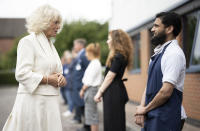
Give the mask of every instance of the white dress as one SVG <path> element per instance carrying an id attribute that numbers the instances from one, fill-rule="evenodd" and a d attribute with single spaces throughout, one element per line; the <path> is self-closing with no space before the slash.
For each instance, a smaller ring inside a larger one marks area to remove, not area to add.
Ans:
<path id="1" fill-rule="evenodd" d="M 37 35 L 33 33 L 21 39 L 18 45 L 17 54 L 17 60 L 15 76 L 17 81 L 19 82 L 19 86 L 16 98 L 13 109 L 8 118 L 3 128 L 3 131 L 62 131 L 62 127 L 60 115 L 58 98 L 59 96 L 59 88 L 56 88 L 50 85 L 45 85 L 47 84 L 41 85 L 39 84 L 45 75 L 49 75 L 53 73 L 62 73 L 62 67 L 60 59 L 54 46 L 52 43 L 49 43 L 45 35 L 41 33 Z"/>

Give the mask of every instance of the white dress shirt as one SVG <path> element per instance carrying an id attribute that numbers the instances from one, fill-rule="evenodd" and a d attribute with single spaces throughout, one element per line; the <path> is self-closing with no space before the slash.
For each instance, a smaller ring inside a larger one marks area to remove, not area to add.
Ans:
<path id="1" fill-rule="evenodd" d="M 187 119 L 187 116 L 185 110 L 183 106 L 181 106 L 181 120 L 186 119 Z"/>
<path id="2" fill-rule="evenodd" d="M 161 53 L 165 46 L 170 43 L 170 44 L 166 49 L 162 57 L 161 62 L 161 68 L 163 76 L 162 81 L 163 82 L 168 82 L 174 85 L 176 89 L 182 92 L 183 92 L 184 84 L 185 75 L 186 65 L 186 61 L 185 56 L 182 50 L 178 44 L 177 40 L 172 40 L 167 42 L 162 45 L 158 45 L 154 50 L 155 55 Z"/>
<path id="3" fill-rule="evenodd" d="M 101 85 L 102 79 L 102 67 L 100 61 L 97 59 L 95 59 L 91 61 L 86 70 L 83 77 L 82 81 L 84 85 L 89 86 L 97 86 Z"/>

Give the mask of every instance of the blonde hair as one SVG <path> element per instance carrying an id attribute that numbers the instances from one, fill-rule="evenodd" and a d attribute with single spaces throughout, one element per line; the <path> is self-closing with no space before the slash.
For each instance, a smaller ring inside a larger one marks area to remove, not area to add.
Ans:
<path id="1" fill-rule="evenodd" d="M 130 70 L 132 66 L 133 62 L 132 64 L 133 58 L 133 45 L 132 41 L 130 37 L 127 33 L 120 29 L 116 30 L 114 30 L 110 32 L 109 31 L 109 35 L 110 35 L 112 39 L 111 44 L 111 49 L 108 56 L 106 63 L 106 66 L 110 67 L 111 66 L 111 62 L 114 57 L 117 54 L 115 53 L 119 53 L 125 57 L 125 58 L 128 62 L 127 68 Z"/>
<path id="2" fill-rule="evenodd" d="M 34 11 L 30 16 L 26 18 L 26 27 L 29 33 L 34 32 L 37 34 L 42 32 L 46 30 L 50 25 L 50 23 L 54 21 L 58 21 L 60 24 L 60 26 L 62 26 L 61 23 L 62 23 L 62 19 L 60 14 L 58 10 L 54 8 L 47 4 L 42 6 L 41 6 Z"/>
<path id="3" fill-rule="evenodd" d="M 86 48 L 86 52 L 90 53 L 96 58 L 100 59 L 100 47 L 99 43 L 90 43 Z"/>

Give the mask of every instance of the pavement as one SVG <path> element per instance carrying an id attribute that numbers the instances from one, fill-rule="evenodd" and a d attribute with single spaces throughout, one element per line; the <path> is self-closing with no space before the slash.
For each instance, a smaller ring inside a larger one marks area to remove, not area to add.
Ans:
<path id="1" fill-rule="evenodd" d="M 17 87 L 15 86 L 1 86 L 0 89 L 0 129 L 2 129 L 8 116 L 11 111 L 15 100 L 17 89 Z M 134 104 L 130 102 L 129 101 L 126 105 L 126 121 L 127 131 L 140 131 L 140 127 L 135 124 L 134 121 L 134 116 L 135 110 L 137 105 Z M 74 124 L 71 122 L 73 118 L 73 115 L 69 117 L 64 117 L 61 115 L 63 128 L 63 131 L 75 131 L 83 126 L 81 125 L 83 124 Z M 99 131 L 103 131 L 103 114 L 102 103 L 99 103 L 98 106 L 99 114 L 100 116 Z M 199 131 L 200 129 L 200 128 L 194 126 L 187 123 L 185 123 L 183 130 L 184 131 Z M 60 108 L 61 114 L 64 112 L 67 110 L 67 105 L 64 105 L 63 102 L 62 98 L 60 96 Z"/>

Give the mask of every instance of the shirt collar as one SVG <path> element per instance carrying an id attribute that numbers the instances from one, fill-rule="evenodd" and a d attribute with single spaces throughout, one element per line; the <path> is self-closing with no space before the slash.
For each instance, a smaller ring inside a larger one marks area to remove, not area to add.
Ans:
<path id="1" fill-rule="evenodd" d="M 84 53 L 85 48 L 82 49 L 78 52 L 78 56 L 80 56 L 83 51 Z"/>
<path id="2" fill-rule="evenodd" d="M 168 41 L 161 45 L 156 46 L 156 48 L 154 50 L 154 55 L 153 56 L 162 52 L 162 51 L 166 45 L 174 41 L 177 41 L 175 39 L 173 40 Z"/>

